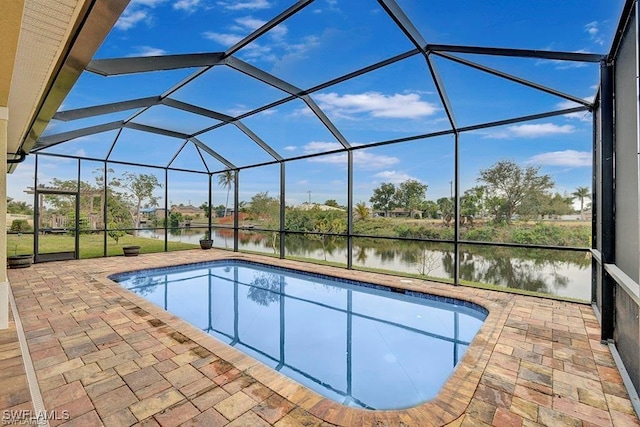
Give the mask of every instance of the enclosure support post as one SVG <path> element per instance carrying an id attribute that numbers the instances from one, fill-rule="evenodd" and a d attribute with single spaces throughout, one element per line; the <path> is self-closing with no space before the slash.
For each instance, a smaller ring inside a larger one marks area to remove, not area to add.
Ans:
<path id="1" fill-rule="evenodd" d="M 454 285 L 459 285 L 460 260 L 459 247 L 459 226 L 461 218 L 460 215 L 460 197 L 459 192 L 460 188 L 459 183 L 459 133 L 456 131 L 454 135 L 454 209 L 454 279 Z"/>
<path id="2" fill-rule="evenodd" d="M 347 188 L 348 192 L 347 197 L 347 269 L 352 269 L 353 249 L 353 175 L 353 154 L 352 150 L 347 150 L 348 166 Z"/>
<path id="3" fill-rule="evenodd" d="M 615 172 L 614 105 L 614 94 L 613 65 L 602 62 L 601 67 L 601 137 L 602 187 L 602 210 L 601 214 L 602 222 L 602 255 L 601 270 L 602 274 L 601 319 L 601 339 L 605 341 L 613 338 L 614 331 L 615 305 L 615 282 L 605 270 L 605 264 L 615 263 Z"/>
<path id="4" fill-rule="evenodd" d="M 165 192 L 164 196 L 165 200 L 165 224 L 164 229 L 165 227 L 164 240 L 164 251 L 167 252 L 168 250 L 168 236 L 169 220 L 170 220 L 169 216 L 169 212 L 168 189 L 168 169 L 165 168 Z"/>
<path id="5" fill-rule="evenodd" d="M 285 162 L 280 162 L 280 190 L 279 231 L 280 240 L 279 245 L 279 258 L 284 260 L 285 256 L 285 237 L 285 211 L 286 205 L 285 201 L 286 195 L 285 187 L 286 179 Z"/>
<path id="6" fill-rule="evenodd" d="M 81 171 L 81 161 L 78 157 L 77 162 L 77 191 L 75 197 L 75 225 L 74 223 L 75 231 L 75 259 L 80 259 L 80 253 L 79 255 L 80 247 L 80 201 L 80 193 Z"/>
<path id="7" fill-rule="evenodd" d="M 239 171 L 236 169 L 234 172 L 234 218 L 233 222 L 234 232 L 234 252 L 238 252 L 239 246 L 239 200 Z"/>
<path id="8" fill-rule="evenodd" d="M 598 134 L 597 130 L 599 125 L 595 109 L 592 114 L 592 183 L 591 202 L 592 210 L 591 231 L 592 235 L 591 240 L 591 248 L 597 250 L 599 242 L 598 241 L 597 220 L 600 214 L 598 207 L 599 198 L 600 196 L 597 191 L 598 180 L 600 176 L 598 172 L 599 168 L 598 160 L 599 158 L 598 154 L 599 150 Z M 597 282 L 599 263 L 593 255 L 591 261 L 592 278 L 591 283 L 591 301 L 592 305 L 597 304 Z"/>
<path id="9" fill-rule="evenodd" d="M 208 227 L 209 239 L 213 239 L 212 230 L 212 178 L 213 176 L 210 172 L 208 175 Z"/>
<path id="10" fill-rule="evenodd" d="M 107 208 L 108 210 L 107 199 L 108 190 L 107 187 L 108 180 L 107 169 L 107 162 L 105 159 L 104 163 L 103 178 L 103 196 L 102 200 L 103 218 L 103 227 L 104 231 L 103 240 L 103 256 L 106 257 L 108 256 L 107 238 L 108 236 L 108 215 Z"/>
<path id="11" fill-rule="evenodd" d="M 33 216 L 34 231 L 33 246 L 34 262 L 38 262 L 39 233 L 40 226 L 39 222 L 40 214 L 40 196 L 38 190 L 38 174 L 39 160 L 39 156 L 36 152 L 34 163 L 34 218 Z"/>

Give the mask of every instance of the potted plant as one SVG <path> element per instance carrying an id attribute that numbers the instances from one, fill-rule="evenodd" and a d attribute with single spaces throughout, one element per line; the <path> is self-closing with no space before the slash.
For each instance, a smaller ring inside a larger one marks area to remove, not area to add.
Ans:
<path id="1" fill-rule="evenodd" d="M 17 240 L 21 237 L 22 233 L 19 232 L 14 246 L 13 255 L 7 256 L 7 263 L 9 268 L 13 269 L 22 268 L 26 268 L 30 267 L 33 261 L 33 254 L 17 254 L 18 247 L 19 241 Z"/>
<path id="2" fill-rule="evenodd" d="M 122 247 L 123 251 L 125 257 L 129 257 L 138 256 L 140 251 L 140 246 L 138 245 L 127 245 Z"/>
<path id="3" fill-rule="evenodd" d="M 119 242 L 119 239 L 126 235 L 125 231 L 118 229 L 118 224 L 114 222 L 110 222 L 108 225 L 108 229 L 107 232 L 108 236 L 115 240 L 116 246 Z M 126 245 L 122 247 L 124 256 L 128 257 L 135 256 L 139 255 L 140 247 L 139 245 Z"/>
<path id="4" fill-rule="evenodd" d="M 213 244 L 213 239 L 211 239 L 211 234 L 210 230 L 207 230 L 203 238 L 199 240 L 200 246 L 203 249 L 211 249 Z"/>

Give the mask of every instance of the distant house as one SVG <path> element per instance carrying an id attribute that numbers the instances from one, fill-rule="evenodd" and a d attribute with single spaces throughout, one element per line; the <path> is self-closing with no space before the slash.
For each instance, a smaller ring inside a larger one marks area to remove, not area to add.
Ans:
<path id="1" fill-rule="evenodd" d="M 401 208 L 396 208 L 387 212 L 380 210 L 374 210 L 374 216 L 382 217 L 386 217 L 388 212 L 388 218 L 415 218 L 416 214 L 421 220 L 422 216 L 422 211 L 418 210 L 415 210 L 412 212 L 409 210 Z"/>
<path id="2" fill-rule="evenodd" d="M 324 204 L 308 203 L 307 204 L 306 202 L 299 205 L 295 206 L 295 208 L 301 210 L 305 210 L 318 209 L 324 211 L 334 210 L 339 211 L 344 211 L 345 209 L 337 207 L 325 205 Z"/>
<path id="3" fill-rule="evenodd" d="M 179 213 L 184 217 L 190 217 L 194 219 L 199 218 L 206 218 L 206 214 L 205 210 L 191 205 L 173 205 L 169 211 L 169 213 Z M 151 207 L 149 208 L 143 208 L 140 210 L 141 216 L 141 223 L 145 223 L 154 218 L 161 221 L 167 217 L 166 212 L 164 208 Z M 184 225 L 189 225 L 187 220 Z"/>
<path id="4" fill-rule="evenodd" d="M 190 216 L 194 218 L 202 218 L 206 217 L 206 212 L 202 209 L 198 207 L 191 205 L 173 205 L 170 210 L 170 213 L 179 213 L 183 216 Z"/>

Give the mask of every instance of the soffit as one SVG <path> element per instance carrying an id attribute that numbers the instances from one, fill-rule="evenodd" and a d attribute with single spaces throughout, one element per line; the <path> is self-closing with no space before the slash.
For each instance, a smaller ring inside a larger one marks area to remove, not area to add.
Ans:
<path id="1" fill-rule="evenodd" d="M 129 0 L 59 0 L 54 2 L 49 0 L 25 0 L 25 5 L 8 103 L 10 117 L 8 131 L 8 152 L 29 151 L 48 123 L 79 75 L 100 45 L 127 4 Z"/>
<path id="2" fill-rule="evenodd" d="M 20 29 L 20 24 L 22 19 L 23 5 L 23 1 L 13 1 L 3 5 L 0 17 L 0 39 L 2 42 L 0 52 L 0 108 L 7 105 L 15 57 Z"/>
<path id="3" fill-rule="evenodd" d="M 25 5 L 10 91 L 8 104 L 10 117 L 8 129 L 8 152 L 16 152 L 42 98 L 75 26 L 80 13 L 87 2 L 75 0 L 62 0 L 58 1 L 42 0 L 26 0 Z"/>

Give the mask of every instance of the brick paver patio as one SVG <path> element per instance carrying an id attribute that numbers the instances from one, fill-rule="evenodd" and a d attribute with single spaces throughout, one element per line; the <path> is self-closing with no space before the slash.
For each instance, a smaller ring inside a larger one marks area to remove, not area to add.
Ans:
<path id="1" fill-rule="evenodd" d="M 70 420 L 54 419 L 49 424 L 69 426 L 120 425 L 277 426 L 349 425 L 358 426 L 415 426 L 448 425 L 548 426 L 635 425 L 639 423 L 608 347 L 599 342 L 599 327 L 591 306 L 416 280 L 407 281 L 397 277 L 214 250 L 193 250 L 180 252 L 39 264 L 28 269 L 8 271 L 46 411 L 67 412 Z M 436 399 L 406 410 L 372 411 L 345 407 L 322 397 L 115 284 L 105 277 L 115 272 L 231 257 L 246 259 L 464 299 L 483 305 L 491 312 L 464 357 Z M 32 409 L 14 327 L 0 332 L 0 409 Z"/>

